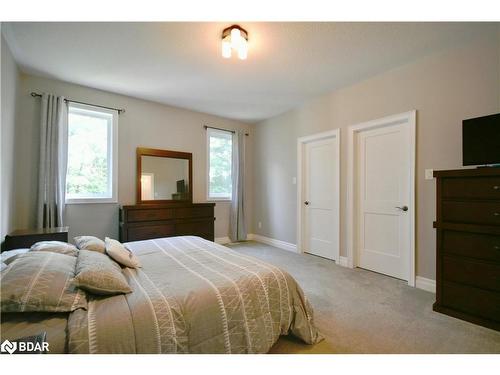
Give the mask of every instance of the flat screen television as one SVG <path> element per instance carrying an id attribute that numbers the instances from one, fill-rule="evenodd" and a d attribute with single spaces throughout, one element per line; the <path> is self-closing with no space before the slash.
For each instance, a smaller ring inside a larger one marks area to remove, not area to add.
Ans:
<path id="1" fill-rule="evenodd" d="M 500 113 L 496 114 L 464 120 L 463 121 L 462 133 L 463 153 L 463 166 L 476 165 L 489 165 L 500 164 Z"/>

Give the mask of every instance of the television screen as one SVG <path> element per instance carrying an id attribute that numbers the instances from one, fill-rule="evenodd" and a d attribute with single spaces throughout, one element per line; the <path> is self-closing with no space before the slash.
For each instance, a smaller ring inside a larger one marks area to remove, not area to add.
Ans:
<path id="1" fill-rule="evenodd" d="M 500 113 L 492 115 L 464 120 L 463 123 L 463 132 L 462 136 L 463 148 L 463 166 L 474 165 L 500 164 Z"/>

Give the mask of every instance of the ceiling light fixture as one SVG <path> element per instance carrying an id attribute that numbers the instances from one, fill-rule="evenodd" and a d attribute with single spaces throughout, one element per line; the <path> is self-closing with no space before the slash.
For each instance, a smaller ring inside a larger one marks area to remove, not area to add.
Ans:
<path id="1" fill-rule="evenodd" d="M 238 57 L 239 59 L 244 60 L 247 58 L 248 52 L 248 35 L 247 31 L 242 28 L 238 25 L 233 25 L 223 30 L 222 37 L 222 56 L 225 58 L 231 58 L 233 49 L 237 51 Z"/>

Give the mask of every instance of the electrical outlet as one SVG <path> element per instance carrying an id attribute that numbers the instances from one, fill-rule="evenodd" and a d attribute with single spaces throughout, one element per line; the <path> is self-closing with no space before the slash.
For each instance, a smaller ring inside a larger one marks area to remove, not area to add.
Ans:
<path id="1" fill-rule="evenodd" d="M 425 169 L 425 179 L 428 180 L 433 180 L 434 176 L 433 178 L 433 169 Z"/>
<path id="2" fill-rule="evenodd" d="M 262 224 L 259 220 L 258 224 L 258 228 L 261 229 L 262 228 Z"/>

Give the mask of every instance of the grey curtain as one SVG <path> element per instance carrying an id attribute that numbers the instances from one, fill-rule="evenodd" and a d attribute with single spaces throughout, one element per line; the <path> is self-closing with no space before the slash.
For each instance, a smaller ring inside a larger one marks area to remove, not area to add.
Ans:
<path id="1" fill-rule="evenodd" d="M 47 228 L 64 226 L 65 196 L 67 157 L 67 108 L 64 97 L 58 97 L 51 94 L 43 93 L 41 100 L 40 137 L 39 177 L 38 186 L 37 217 L 37 227 L 42 228 Z"/>
<path id="2" fill-rule="evenodd" d="M 244 177 L 245 155 L 245 132 L 237 131 L 233 134 L 232 143 L 233 147 L 232 158 L 232 196 L 230 218 L 230 231 L 229 235 L 232 242 L 243 241 L 247 239 L 247 233 L 245 220 L 244 201 Z"/>

